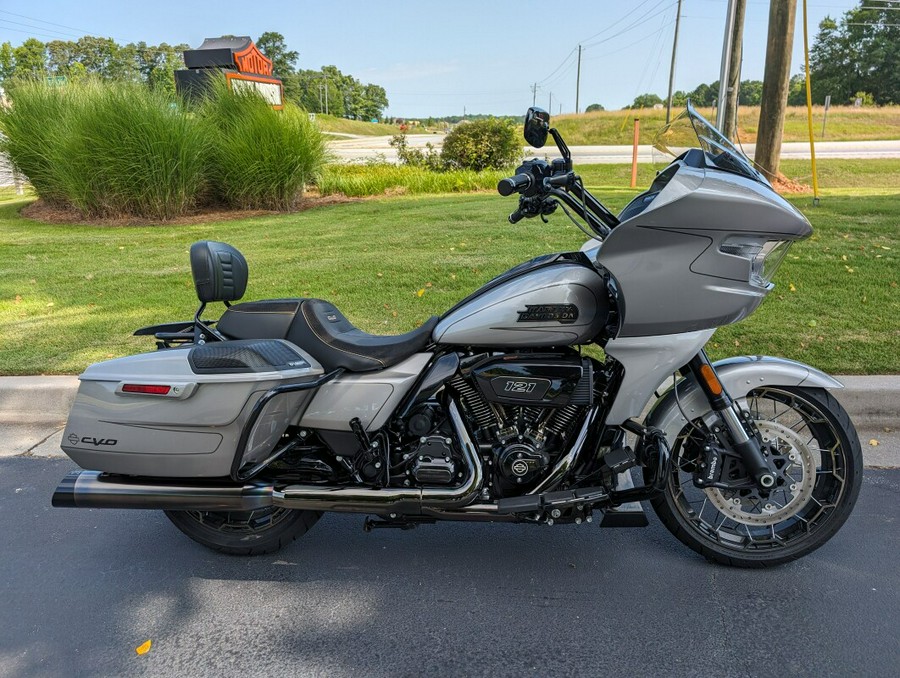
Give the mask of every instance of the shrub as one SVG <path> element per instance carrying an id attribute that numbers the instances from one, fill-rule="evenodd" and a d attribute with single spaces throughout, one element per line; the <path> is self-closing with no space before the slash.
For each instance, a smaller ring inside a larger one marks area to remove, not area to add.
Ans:
<path id="1" fill-rule="evenodd" d="M 71 205 L 87 216 L 118 216 L 126 214 L 165 220 L 182 213 L 194 205 L 203 184 L 203 169 L 206 146 L 205 134 L 181 109 L 162 94 L 137 84 L 88 82 L 76 87 L 50 87 L 40 82 L 27 82 L 17 85 L 11 94 L 12 105 L 0 113 L 0 126 L 6 138 L 2 146 L 15 165 L 30 181 L 42 198 L 59 205 Z"/>
<path id="2" fill-rule="evenodd" d="M 441 153 L 437 151 L 431 143 L 426 143 L 425 151 L 409 147 L 406 134 L 402 132 L 392 137 L 389 143 L 391 147 L 397 149 L 397 155 L 401 164 L 426 169 L 433 171 L 440 171 L 444 169 L 444 164 L 441 157 Z"/>
<path id="3" fill-rule="evenodd" d="M 476 171 L 488 169 L 501 169 L 515 163 L 523 152 L 515 129 L 504 121 L 492 118 L 480 120 L 462 123 L 456 126 L 445 138 L 441 155 L 444 165 L 452 169 L 466 169 Z"/>
<path id="4" fill-rule="evenodd" d="M 254 93 L 231 94 L 222 80 L 213 82 L 208 97 L 191 111 L 159 90 L 153 91 L 137 83 L 87 81 L 54 88 L 42 82 L 20 82 L 10 92 L 11 106 L 0 109 L 0 150 L 5 151 L 19 171 L 29 179 L 40 197 L 57 205 L 74 207 L 87 217 L 132 215 L 166 221 L 210 200 L 236 207 L 288 209 L 294 206 L 304 187 L 322 167 L 326 155 L 324 137 L 300 110 L 290 104 L 282 111 L 275 111 Z"/>
<path id="5" fill-rule="evenodd" d="M 232 207 L 288 210 L 294 208 L 302 195 L 304 185 L 312 181 L 321 170 L 327 157 L 325 137 L 300 109 L 288 102 L 280 112 L 275 110 L 253 91 L 228 92 L 223 79 L 213 83 L 208 96 L 199 111 L 212 139 L 208 171 L 211 183 L 219 200 Z"/>

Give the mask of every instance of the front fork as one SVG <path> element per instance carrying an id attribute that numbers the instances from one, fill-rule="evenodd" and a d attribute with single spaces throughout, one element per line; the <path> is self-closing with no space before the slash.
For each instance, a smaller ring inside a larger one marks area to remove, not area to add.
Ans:
<path id="1" fill-rule="evenodd" d="M 743 415 L 718 378 L 705 350 L 701 350 L 681 371 L 685 373 L 689 372 L 700 385 L 714 411 L 718 414 L 728 431 L 733 442 L 734 449 L 741 457 L 749 474 L 755 481 L 760 490 L 769 491 L 775 486 L 776 480 L 775 471 L 761 448 L 760 441 L 750 422 L 745 423 Z"/>

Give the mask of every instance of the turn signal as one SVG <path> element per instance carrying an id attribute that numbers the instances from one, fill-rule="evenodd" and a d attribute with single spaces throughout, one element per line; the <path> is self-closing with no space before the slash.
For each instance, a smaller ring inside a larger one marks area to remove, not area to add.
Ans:
<path id="1" fill-rule="evenodd" d="M 700 373 L 712 394 L 718 396 L 722 394 L 723 388 L 716 375 L 712 367 L 707 364 L 705 364 L 700 367 Z"/>

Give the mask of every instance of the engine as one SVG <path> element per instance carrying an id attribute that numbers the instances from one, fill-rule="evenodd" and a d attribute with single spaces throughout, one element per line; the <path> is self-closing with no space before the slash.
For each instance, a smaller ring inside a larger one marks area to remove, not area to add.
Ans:
<path id="1" fill-rule="evenodd" d="M 592 403 L 593 391 L 592 361 L 572 355 L 512 354 L 500 356 L 475 356 L 450 382 L 477 428 L 476 435 L 482 455 L 494 472 L 487 473 L 489 494 L 495 498 L 523 493 L 534 487 L 566 449 L 572 430 Z"/>

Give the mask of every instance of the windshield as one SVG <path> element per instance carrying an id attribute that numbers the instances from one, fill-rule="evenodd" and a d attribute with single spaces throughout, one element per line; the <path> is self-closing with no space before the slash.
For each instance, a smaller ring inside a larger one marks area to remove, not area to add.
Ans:
<path id="1" fill-rule="evenodd" d="M 653 148 L 670 156 L 677 157 L 690 148 L 699 147 L 706 152 L 708 160 L 717 168 L 736 173 L 769 185 L 764 176 L 754 168 L 752 162 L 696 110 L 689 101 L 685 110 L 670 123 L 661 129 L 654 140 Z"/>

